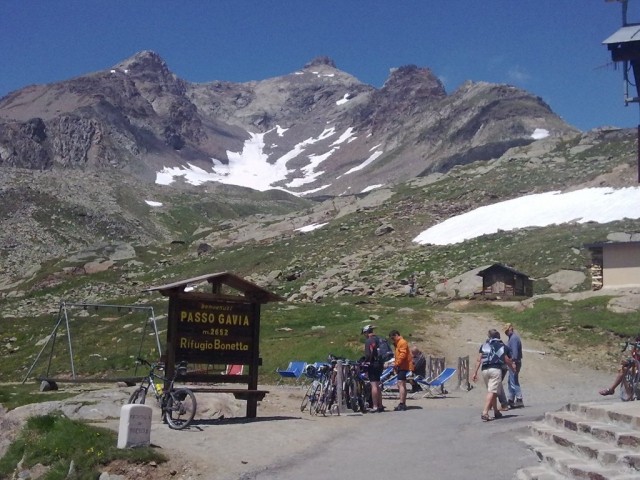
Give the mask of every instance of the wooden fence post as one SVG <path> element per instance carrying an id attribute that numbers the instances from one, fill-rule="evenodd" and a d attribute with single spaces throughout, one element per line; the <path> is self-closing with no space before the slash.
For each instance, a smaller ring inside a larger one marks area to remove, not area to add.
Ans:
<path id="1" fill-rule="evenodd" d="M 463 388 L 468 391 L 472 389 L 469 379 L 469 356 L 467 356 L 458 358 L 458 389 Z"/>

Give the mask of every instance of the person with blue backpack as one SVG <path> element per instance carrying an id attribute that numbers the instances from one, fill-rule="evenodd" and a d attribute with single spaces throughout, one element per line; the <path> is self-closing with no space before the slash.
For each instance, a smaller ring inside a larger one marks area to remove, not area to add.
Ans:
<path id="1" fill-rule="evenodd" d="M 478 377 L 478 371 L 481 369 L 484 382 L 487 387 L 487 394 L 483 410 L 481 416 L 481 421 L 490 421 L 489 412 L 492 408 L 494 412 L 494 419 L 498 419 L 502 417 L 502 413 L 498 410 L 498 395 L 503 392 L 502 377 L 502 368 L 505 363 L 511 369 L 515 369 L 515 365 L 510 357 L 511 353 L 508 347 L 504 344 L 500 338 L 500 333 L 495 329 L 488 330 L 488 338 L 480 347 L 475 371 L 471 380 L 475 383 Z"/>

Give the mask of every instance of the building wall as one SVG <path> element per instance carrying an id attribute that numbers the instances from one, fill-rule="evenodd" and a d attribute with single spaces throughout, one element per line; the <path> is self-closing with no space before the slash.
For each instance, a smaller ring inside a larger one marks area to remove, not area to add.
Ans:
<path id="1" fill-rule="evenodd" d="M 610 287 L 632 285 L 640 285 L 640 244 L 636 243 L 603 245 L 603 283 L 605 287 Z"/>
<path id="2" fill-rule="evenodd" d="M 524 276 L 519 275 L 515 275 L 511 272 L 496 269 L 486 273 L 483 277 L 483 294 L 499 294 L 512 296 L 515 295 L 522 296 L 520 295 L 531 296 L 533 293 L 533 289 L 532 282 Z"/>

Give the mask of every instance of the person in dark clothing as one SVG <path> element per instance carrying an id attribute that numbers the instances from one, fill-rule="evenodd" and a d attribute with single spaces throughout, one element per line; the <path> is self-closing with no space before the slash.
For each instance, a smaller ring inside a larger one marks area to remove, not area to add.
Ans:
<path id="1" fill-rule="evenodd" d="M 519 381 L 519 375 L 522 365 L 522 343 L 519 335 L 514 330 L 513 324 L 505 324 L 504 331 L 508 338 L 507 345 L 511 351 L 511 357 L 515 365 L 515 369 L 510 369 L 508 373 L 508 399 L 509 407 L 524 407 L 522 392 Z"/>
<path id="2" fill-rule="evenodd" d="M 385 408 L 382 403 L 382 390 L 380 386 L 380 380 L 384 367 L 384 362 L 377 356 L 379 339 L 374 333 L 375 325 L 366 325 L 362 330 L 362 334 L 366 336 L 364 348 L 364 360 L 369 363 L 368 370 L 368 377 L 371 385 L 372 405 L 370 412 L 383 412 Z"/>
<path id="3" fill-rule="evenodd" d="M 425 355 L 419 350 L 417 346 L 412 345 L 410 350 L 411 352 L 413 363 L 412 377 L 406 380 L 411 384 L 412 388 L 411 393 L 415 393 L 422 390 L 418 382 L 415 381 L 414 377 L 420 377 L 426 380 L 426 370 L 427 364 Z"/>

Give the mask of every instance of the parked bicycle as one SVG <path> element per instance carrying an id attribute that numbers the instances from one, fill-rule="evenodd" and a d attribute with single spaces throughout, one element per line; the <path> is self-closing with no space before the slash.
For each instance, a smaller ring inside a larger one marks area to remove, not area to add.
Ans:
<path id="1" fill-rule="evenodd" d="M 356 412 L 361 411 L 365 414 L 367 402 L 370 404 L 370 387 L 361 363 L 330 355 L 326 363 L 309 365 L 305 369 L 305 375 L 312 380 L 303 397 L 300 408 L 302 412 L 308 408 L 311 415 L 325 415 L 333 413 L 338 403 L 338 387 L 337 383 L 338 373 L 337 367 L 338 360 L 342 360 L 342 392 L 344 405 Z"/>
<path id="2" fill-rule="evenodd" d="M 347 361 L 345 370 L 344 393 L 347 406 L 355 412 L 360 411 L 365 414 L 367 410 L 367 405 L 371 405 L 371 388 L 366 373 L 365 362 Z"/>
<path id="3" fill-rule="evenodd" d="M 312 380 L 311 381 L 303 397 L 300 408 L 303 413 L 308 407 L 311 415 L 317 414 L 317 406 L 319 401 L 322 396 L 323 387 L 326 383 L 326 380 L 330 371 L 330 365 L 324 364 L 309 364 L 305 369 L 304 375 Z"/>
<path id="4" fill-rule="evenodd" d="M 131 395 L 128 401 L 129 404 L 145 404 L 147 394 L 150 389 L 161 409 L 163 422 L 167 423 L 171 429 L 184 429 L 191 423 L 195 415 L 197 406 L 195 395 L 190 389 L 184 387 L 175 388 L 174 383 L 178 375 L 184 375 L 187 370 L 187 361 L 177 363 L 173 377 L 169 379 L 159 373 L 164 371 L 164 363 L 151 363 L 144 359 L 139 357 L 137 361 L 150 367 L 149 374 L 143 378 L 141 384 Z"/>

